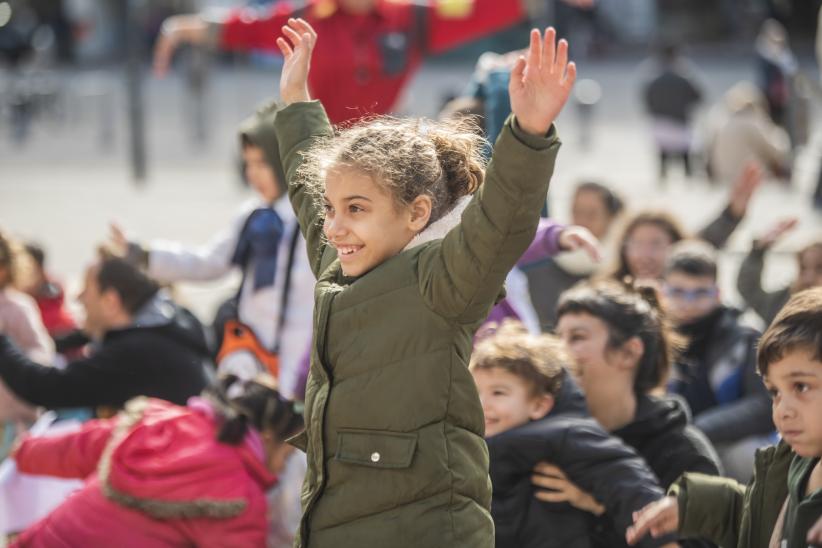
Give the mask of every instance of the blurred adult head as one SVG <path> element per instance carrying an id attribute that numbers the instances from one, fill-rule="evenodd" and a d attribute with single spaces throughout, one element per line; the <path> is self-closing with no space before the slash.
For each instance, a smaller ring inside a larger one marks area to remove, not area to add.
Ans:
<path id="1" fill-rule="evenodd" d="M 612 280 L 580 284 L 564 293 L 560 299 L 557 312 L 558 319 L 556 331 L 565 343 L 574 363 L 574 370 L 593 416 L 606 428 L 614 431 L 634 418 L 615 416 L 615 406 L 618 402 L 631 401 L 665 384 L 670 369 L 674 344 L 671 332 L 658 305 L 654 291 L 649 288 L 633 289 Z"/>
<path id="2" fill-rule="evenodd" d="M 683 240 L 673 246 L 666 263 L 663 288 L 666 310 L 672 320 L 678 324 L 689 324 L 707 316 L 721 305 L 720 294 L 717 282 L 717 270 L 716 251 L 709 243 L 697 240 Z"/>
<path id="3" fill-rule="evenodd" d="M 800 250 L 797 255 L 799 269 L 797 277 L 791 288 L 794 293 L 807 289 L 815 287 L 822 286 L 822 240 L 807 245 Z"/>
<path id="4" fill-rule="evenodd" d="M 99 259 L 87 267 L 84 280 L 84 286 L 79 296 L 79 300 L 85 311 L 84 330 L 94 338 L 102 338 L 108 331 L 130 325 L 136 312 L 156 294 L 159 288 L 158 284 L 136 267 L 124 259 L 103 254 Z"/>
<path id="5" fill-rule="evenodd" d="M 671 214 L 663 211 L 645 211 L 637 214 L 628 220 L 620 238 L 618 242 L 618 255 L 617 264 L 612 273 L 612 277 L 621 280 L 627 277 L 638 280 L 658 280 L 663 276 L 666 262 L 672 245 L 683 239 L 685 234 L 678 222 Z"/>
<path id="6" fill-rule="evenodd" d="M 571 212 L 572 224 L 585 227 L 599 239 L 603 240 L 616 219 L 623 210 L 624 204 L 620 197 L 608 187 L 598 182 L 589 181 L 581 183 L 576 187 L 573 199 Z"/>

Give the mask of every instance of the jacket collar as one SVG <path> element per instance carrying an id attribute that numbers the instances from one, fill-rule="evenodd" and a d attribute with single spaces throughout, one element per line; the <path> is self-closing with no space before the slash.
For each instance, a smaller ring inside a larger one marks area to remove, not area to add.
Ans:
<path id="1" fill-rule="evenodd" d="M 457 201 L 453 208 L 439 219 L 431 224 L 413 238 L 406 246 L 403 251 L 409 250 L 429 242 L 444 238 L 450 231 L 460 223 L 462 214 L 474 196 L 470 195 L 461 198 Z"/>

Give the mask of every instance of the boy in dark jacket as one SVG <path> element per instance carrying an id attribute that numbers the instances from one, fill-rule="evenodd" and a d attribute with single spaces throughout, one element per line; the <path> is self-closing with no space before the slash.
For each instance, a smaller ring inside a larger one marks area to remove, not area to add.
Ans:
<path id="1" fill-rule="evenodd" d="M 758 369 L 773 400 L 771 414 L 783 441 L 757 452 L 753 479 L 748 486 L 742 485 L 733 480 L 686 473 L 670 490 L 670 495 L 650 505 L 638 513 L 634 524 L 627 532 L 628 542 L 636 542 L 649 533 L 652 537 L 677 532 L 683 537 L 694 535 L 704 536 L 727 548 L 767 548 L 773 546 L 784 548 L 804 548 L 817 540 L 813 527 L 822 514 L 822 346 L 822 287 L 801 292 L 792 297 L 763 335 L 758 348 Z"/>
<path id="2" fill-rule="evenodd" d="M 560 394 L 566 361 L 560 341 L 548 336 L 532 336 L 517 322 L 506 322 L 498 330 L 475 347 L 470 367 L 478 388 L 485 417 L 486 439 L 490 455 L 490 474 L 493 488 L 492 515 L 495 523 L 497 548 L 516 547 L 561 547 L 586 548 L 592 545 L 590 536 L 594 515 L 608 514 L 618 526 L 631 521 L 631 514 L 661 491 L 653 474 L 642 459 L 630 448 L 603 430 L 596 421 L 585 413 L 566 410 L 558 414 L 551 414 L 555 399 Z M 548 459 L 563 469 L 573 481 L 593 496 L 580 494 L 581 500 L 575 502 L 575 508 L 567 504 L 546 503 L 535 498 L 530 476 L 536 463 Z M 664 539 L 654 539 L 647 547 L 666 544 Z"/>
<path id="3" fill-rule="evenodd" d="M 663 282 L 667 310 L 679 334 L 686 338 L 687 345 L 675 365 L 675 373 L 669 389 L 685 398 L 692 411 L 695 426 L 705 433 L 719 453 L 727 475 L 743 481 L 748 479 L 753 462 L 752 455 L 757 448 L 772 442 L 773 425 L 767 393 L 756 373 L 756 346 L 760 333 L 740 322 L 741 311 L 723 304 L 718 288 L 716 252 L 708 243 L 695 240 L 684 240 L 673 247 L 667 261 Z"/>

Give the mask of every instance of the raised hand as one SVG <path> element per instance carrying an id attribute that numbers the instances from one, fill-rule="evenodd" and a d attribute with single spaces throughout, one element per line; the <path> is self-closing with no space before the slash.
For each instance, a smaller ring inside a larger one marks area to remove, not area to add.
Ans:
<path id="1" fill-rule="evenodd" d="M 109 225 L 109 247 L 116 255 L 123 256 L 127 255 L 130 242 L 123 228 L 116 222 L 112 221 Z"/>
<path id="2" fill-rule="evenodd" d="M 730 211 L 735 218 L 740 219 L 744 217 L 747 211 L 751 198 L 762 183 L 762 170 L 758 163 L 754 161 L 750 161 L 744 167 L 743 171 L 734 183 L 729 196 L 729 205 Z"/>
<path id="3" fill-rule="evenodd" d="M 526 132 L 536 135 L 545 135 L 558 115 L 568 98 L 576 77 L 576 65 L 572 62 L 568 63 L 568 43 L 563 39 L 556 44 L 556 30 L 548 27 L 543 38 L 537 29 L 531 31 L 529 48 L 526 54 L 518 59 L 511 73 L 509 88 L 512 111 L 516 117 L 520 127 Z"/>
<path id="4" fill-rule="evenodd" d="M 550 502 L 567 502 L 576 508 L 599 516 L 605 512 L 605 508 L 595 500 L 593 496 L 581 489 L 569 479 L 560 468 L 545 462 L 539 462 L 534 469 L 534 474 L 531 479 L 532 484 L 541 488 L 535 492 L 535 497 L 541 501 Z"/>
<path id="5" fill-rule="evenodd" d="M 156 41 L 153 56 L 153 70 L 156 77 L 163 77 L 167 73 L 174 54 L 179 45 L 184 43 L 195 44 L 205 43 L 208 35 L 208 24 L 198 15 L 180 15 L 167 18 L 162 25 Z"/>
<path id="6" fill-rule="evenodd" d="M 559 245 L 562 250 L 567 251 L 573 251 L 582 248 L 585 252 L 593 261 L 598 262 L 602 259 L 599 247 L 599 241 L 588 229 L 581 226 L 571 225 L 562 230 L 559 237 Z"/>
<path id="7" fill-rule="evenodd" d="M 281 37 L 277 39 L 277 44 L 283 54 L 284 62 L 280 82 L 280 92 L 282 101 L 287 105 L 296 102 L 302 102 L 311 100 L 308 89 L 308 77 L 312 53 L 318 36 L 311 25 L 301 18 L 296 19 L 291 18 L 282 29 L 288 40 Z"/>
<path id="8" fill-rule="evenodd" d="M 629 545 L 634 545 L 649 533 L 654 539 L 677 531 L 679 527 L 679 510 L 676 498 L 667 496 L 648 505 L 633 515 L 634 525 L 628 528 L 626 535 L 626 539 Z"/>
<path id="9" fill-rule="evenodd" d="M 756 240 L 756 246 L 763 249 L 767 249 L 772 246 L 787 233 L 793 229 L 798 223 L 798 218 L 793 217 L 781 220 L 770 228 L 763 236 Z"/>

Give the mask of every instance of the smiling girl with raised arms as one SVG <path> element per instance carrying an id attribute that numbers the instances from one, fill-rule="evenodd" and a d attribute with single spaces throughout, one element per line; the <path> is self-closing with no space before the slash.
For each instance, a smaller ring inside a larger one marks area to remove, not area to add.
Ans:
<path id="1" fill-rule="evenodd" d="M 314 347 L 306 397 L 306 432 L 295 441 L 309 455 L 298 546 L 493 547 L 487 450 L 483 438 L 483 413 L 468 367 L 473 335 L 501 294 L 504 278 L 533 239 L 560 143 L 552 124 L 567 99 L 577 71 L 567 60 L 567 42 L 556 43 L 555 30 L 531 31 L 529 50 L 513 68 L 510 89 L 513 115 L 501 133 L 487 170 L 480 159 L 481 142 L 468 126 L 380 117 L 334 134 L 321 104 L 310 100 L 306 82 L 317 33 L 305 21 L 291 19 L 278 43 L 285 59 L 280 86 L 285 108 L 277 115 L 276 126 L 291 199 L 298 216 L 317 283 L 315 295 Z"/>

